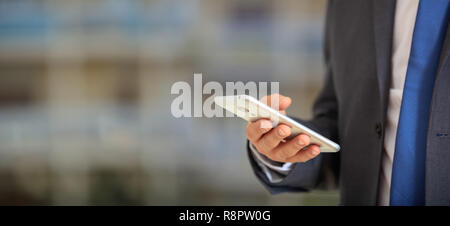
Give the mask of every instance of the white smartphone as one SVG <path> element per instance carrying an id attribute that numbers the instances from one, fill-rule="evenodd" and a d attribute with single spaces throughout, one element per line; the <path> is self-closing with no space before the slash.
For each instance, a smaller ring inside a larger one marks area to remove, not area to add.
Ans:
<path id="1" fill-rule="evenodd" d="M 314 131 L 299 123 L 289 117 L 284 115 L 256 99 L 247 95 L 238 95 L 234 96 L 218 96 L 214 98 L 215 104 L 223 108 L 248 121 L 253 122 L 259 119 L 266 118 L 271 120 L 275 126 L 280 123 L 286 124 L 291 127 L 291 134 L 288 139 L 301 133 L 309 135 L 312 143 L 319 144 L 321 152 L 337 152 L 341 149 L 339 145 Z"/>

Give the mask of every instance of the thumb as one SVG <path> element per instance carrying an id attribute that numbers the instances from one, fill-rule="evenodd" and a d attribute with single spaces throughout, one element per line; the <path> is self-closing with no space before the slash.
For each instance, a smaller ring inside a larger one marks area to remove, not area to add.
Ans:
<path id="1" fill-rule="evenodd" d="M 272 94 L 272 95 L 261 98 L 261 102 L 262 102 L 271 107 L 282 112 L 283 113 L 285 113 L 285 110 L 291 105 L 292 101 L 290 97 L 287 97 L 280 94 Z M 279 107 L 278 108 L 278 109 L 275 108 Z"/>

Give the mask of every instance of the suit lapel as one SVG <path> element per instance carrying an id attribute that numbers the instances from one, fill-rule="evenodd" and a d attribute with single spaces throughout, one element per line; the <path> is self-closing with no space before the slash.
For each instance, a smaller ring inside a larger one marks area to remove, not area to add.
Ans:
<path id="1" fill-rule="evenodd" d="M 381 104 L 383 112 L 382 111 L 383 122 L 385 121 L 385 117 L 387 108 L 388 93 L 390 84 L 391 70 L 391 60 L 392 50 L 393 34 L 395 14 L 395 10 L 396 0 L 373 0 L 374 8 L 374 28 L 375 44 L 376 60 L 378 83 L 380 95 Z"/>
<path id="2" fill-rule="evenodd" d="M 445 38 L 442 50 L 441 52 L 437 76 L 439 76 L 439 73 L 442 67 L 445 63 L 450 63 L 449 61 L 450 53 L 450 22 L 447 27 L 446 35 Z"/>

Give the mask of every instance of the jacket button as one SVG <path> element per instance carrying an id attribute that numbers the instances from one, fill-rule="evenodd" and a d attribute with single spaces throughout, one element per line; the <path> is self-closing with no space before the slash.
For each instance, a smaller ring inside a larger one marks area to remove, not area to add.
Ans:
<path id="1" fill-rule="evenodd" d="M 375 127 L 375 131 L 379 139 L 380 138 L 382 137 L 382 126 L 380 122 L 376 123 Z"/>

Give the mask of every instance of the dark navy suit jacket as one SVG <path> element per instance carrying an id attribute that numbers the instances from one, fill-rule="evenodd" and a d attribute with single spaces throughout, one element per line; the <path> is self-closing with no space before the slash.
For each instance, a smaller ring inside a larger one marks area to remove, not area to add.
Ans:
<path id="1" fill-rule="evenodd" d="M 305 163 L 297 163 L 289 174 L 280 183 L 270 183 L 249 152 L 250 161 L 256 175 L 271 193 L 290 191 L 304 191 L 336 183 L 340 187 L 342 205 L 376 205 L 378 192 L 388 97 L 391 74 L 391 53 L 395 7 L 395 0 L 347 0 L 345 1 L 329 1 L 327 12 L 324 50 L 326 69 L 325 84 L 313 108 L 313 119 L 309 121 L 302 121 L 314 130 L 339 143 L 342 149 L 340 153 L 323 153 L 316 158 Z M 425 198 L 427 205 L 450 205 L 450 29 L 447 29 L 446 37 L 440 60 L 438 72 L 433 91 L 427 139 L 426 160 Z"/>

